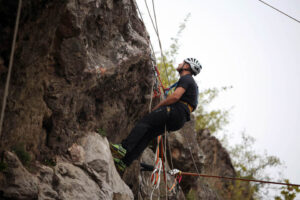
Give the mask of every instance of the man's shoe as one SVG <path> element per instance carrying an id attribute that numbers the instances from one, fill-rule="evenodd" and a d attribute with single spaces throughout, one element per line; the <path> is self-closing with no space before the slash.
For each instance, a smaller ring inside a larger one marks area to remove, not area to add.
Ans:
<path id="1" fill-rule="evenodd" d="M 127 151 L 125 150 L 127 149 L 123 148 L 121 144 L 114 144 L 110 143 L 110 147 L 113 155 L 113 157 L 121 159 L 125 156 Z"/>
<path id="2" fill-rule="evenodd" d="M 118 172 L 122 175 L 124 172 L 127 166 L 126 165 L 121 159 L 115 158 L 114 159 L 115 165 Z"/>

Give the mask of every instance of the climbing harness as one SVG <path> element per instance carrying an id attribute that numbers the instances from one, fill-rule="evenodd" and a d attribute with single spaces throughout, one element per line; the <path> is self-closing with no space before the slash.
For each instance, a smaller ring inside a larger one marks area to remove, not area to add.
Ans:
<path id="1" fill-rule="evenodd" d="M 193 107 L 188 103 L 184 101 L 182 101 L 180 100 L 179 102 L 187 106 L 190 112 L 194 111 L 193 110 Z"/>

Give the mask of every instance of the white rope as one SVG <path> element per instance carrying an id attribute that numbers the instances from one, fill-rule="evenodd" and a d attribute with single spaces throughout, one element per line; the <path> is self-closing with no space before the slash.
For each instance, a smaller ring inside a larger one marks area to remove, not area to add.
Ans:
<path id="1" fill-rule="evenodd" d="M 15 23 L 14 33 L 12 45 L 11 51 L 9 64 L 8 71 L 5 88 L 3 100 L 1 113 L 0 124 L 0 137 L 1 139 L 3 121 L 4 119 L 5 111 L 7 100 L 8 93 L 9 89 L 9 84 L 11 76 L 11 74 L 13 63 L 15 49 L 16 43 L 16 41 L 18 30 L 20 16 L 22 3 L 22 0 L 19 0 L 17 15 Z"/>
<path id="2" fill-rule="evenodd" d="M 151 93 L 149 107 L 149 114 L 151 111 L 153 98 L 153 90 L 155 81 L 153 78 L 153 81 L 151 89 Z"/>
<path id="3" fill-rule="evenodd" d="M 174 168 L 172 158 L 172 154 L 171 147 L 169 141 L 170 140 L 167 140 L 169 151 L 170 158 L 171 164 L 171 168 L 173 169 Z"/>
<path id="4" fill-rule="evenodd" d="M 186 139 L 186 140 L 188 144 L 188 148 L 191 156 L 192 158 L 193 163 L 197 173 L 200 174 L 196 164 L 195 161 L 195 160 L 192 153 L 191 148 L 191 144 L 187 136 Z"/>
<path id="5" fill-rule="evenodd" d="M 148 7 L 147 0 L 144 0 L 147 10 L 150 20 L 151 18 L 152 25 L 157 36 L 159 44 L 161 56 L 165 70 L 167 79 L 168 81 L 168 85 L 170 85 L 170 82 L 167 70 L 165 59 L 162 48 L 162 44 L 160 38 L 158 28 L 158 24 L 156 18 L 156 14 L 155 10 L 154 1 L 152 0 L 153 11 L 154 15 L 155 23 L 154 22 L 151 15 L 150 11 Z"/>
<path id="6" fill-rule="evenodd" d="M 153 27 L 156 34 L 158 33 L 157 27 L 155 25 L 154 21 L 150 12 L 150 10 L 147 3 L 147 0 L 144 0 L 147 10 L 149 17 L 151 21 Z"/>
<path id="7" fill-rule="evenodd" d="M 165 188 L 166 196 L 166 200 L 168 199 L 168 187 L 167 180 L 168 182 L 167 178 L 167 174 L 165 173 L 166 171 L 166 165 L 167 167 L 166 162 L 167 164 L 166 158 L 167 160 L 166 153 L 166 149 L 167 135 L 167 129 L 165 124 L 165 140 L 163 156 L 164 156 L 165 168 L 165 172 L 164 170 L 165 176 L 166 181 L 165 179 L 165 186 L 166 184 Z"/>

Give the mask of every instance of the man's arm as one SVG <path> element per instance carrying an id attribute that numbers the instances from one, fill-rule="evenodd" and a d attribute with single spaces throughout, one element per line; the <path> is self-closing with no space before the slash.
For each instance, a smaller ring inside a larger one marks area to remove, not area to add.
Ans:
<path id="1" fill-rule="evenodd" d="M 174 103 L 178 101 L 185 92 L 186 90 L 182 87 L 177 87 L 175 91 L 164 100 L 162 101 L 151 110 L 153 111 L 160 107 L 160 106 L 169 105 Z"/>

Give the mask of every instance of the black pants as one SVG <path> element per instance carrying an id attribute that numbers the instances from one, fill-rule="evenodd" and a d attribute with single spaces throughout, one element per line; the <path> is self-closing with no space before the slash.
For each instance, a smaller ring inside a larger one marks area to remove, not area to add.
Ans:
<path id="1" fill-rule="evenodd" d="M 152 112 L 143 117 L 136 125 L 132 130 L 128 137 L 122 141 L 122 146 L 128 151 L 122 161 L 128 166 L 136 159 L 137 159 L 147 146 L 151 140 L 158 136 L 163 134 L 165 130 L 165 125 L 168 131 L 175 131 L 181 128 L 188 119 L 189 121 L 189 111 L 187 110 L 187 106 L 181 103 L 176 103 L 169 106 L 163 106 Z"/>

